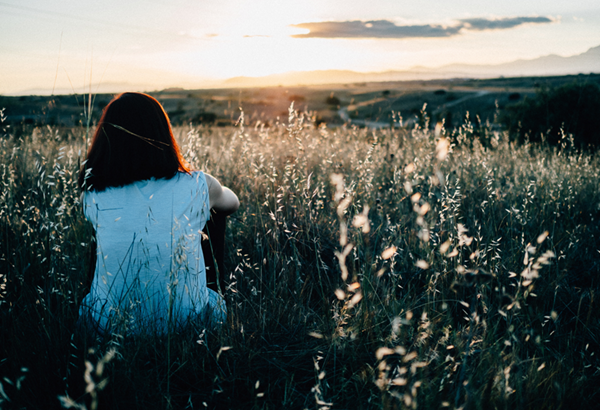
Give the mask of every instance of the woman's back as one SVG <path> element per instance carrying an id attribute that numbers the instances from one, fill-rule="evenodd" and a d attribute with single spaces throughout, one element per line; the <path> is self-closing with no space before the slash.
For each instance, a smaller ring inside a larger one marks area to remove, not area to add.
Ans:
<path id="1" fill-rule="evenodd" d="M 105 107 L 80 173 L 78 183 L 84 194 L 84 213 L 94 226 L 97 240 L 97 259 L 90 293 L 84 299 L 80 308 L 81 320 L 89 322 L 101 333 L 117 331 L 131 333 L 153 330 L 163 332 L 187 321 L 192 315 L 211 312 L 222 320 L 225 314 L 225 307 L 221 295 L 206 287 L 206 275 L 201 243 L 202 230 L 210 216 L 211 208 L 226 215 L 235 212 L 240 205 L 236 195 L 210 175 L 192 170 L 182 157 L 166 113 L 161 105 L 155 98 L 143 93 L 121 93 Z"/>
<path id="2" fill-rule="evenodd" d="M 209 297 L 206 285 L 205 265 L 201 248 L 201 232 L 210 216 L 208 187 L 203 172 L 196 171 L 189 174 L 180 172 L 170 179 L 154 179 L 139 181 L 120 187 L 115 187 L 100 191 L 87 191 L 84 196 L 84 207 L 85 215 L 95 227 L 97 244 L 97 258 L 95 274 L 90 292 L 82 302 L 82 312 L 86 311 L 103 331 L 116 326 L 125 326 L 131 331 L 135 331 L 132 327 L 148 329 L 152 325 L 160 332 L 205 310 Z"/>

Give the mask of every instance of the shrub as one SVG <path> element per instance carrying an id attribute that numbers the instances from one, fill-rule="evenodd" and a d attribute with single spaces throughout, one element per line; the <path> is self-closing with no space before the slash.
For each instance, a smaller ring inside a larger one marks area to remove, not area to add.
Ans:
<path id="1" fill-rule="evenodd" d="M 600 144 L 600 129 L 597 124 L 597 117 L 600 112 L 600 87 L 594 83 L 574 83 L 555 88 L 541 88 L 534 99 L 525 98 L 518 103 L 508 106 L 501 117 L 501 121 L 511 134 L 522 142 L 526 140 L 535 141 L 547 140 L 551 145 L 558 145 L 564 142 L 565 137 L 572 133 L 574 145 L 578 148 L 597 148 Z"/>
<path id="2" fill-rule="evenodd" d="M 325 100 L 326 104 L 337 106 L 339 106 L 341 102 L 332 92 Z"/>
<path id="3" fill-rule="evenodd" d="M 508 95 L 508 100 L 511 101 L 516 101 L 520 100 L 521 96 L 520 93 L 516 92 L 515 92 Z"/>
<path id="4" fill-rule="evenodd" d="M 209 112 L 205 112 L 201 111 L 194 117 L 192 121 L 195 123 L 204 124 L 213 124 L 217 120 L 217 116 L 215 113 Z"/>

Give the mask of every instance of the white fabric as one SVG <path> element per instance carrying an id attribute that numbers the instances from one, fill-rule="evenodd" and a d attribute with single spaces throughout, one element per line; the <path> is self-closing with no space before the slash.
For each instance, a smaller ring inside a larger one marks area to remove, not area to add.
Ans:
<path id="1" fill-rule="evenodd" d="M 91 290 L 81 304 L 80 316 L 91 319 L 102 333 L 116 330 L 137 333 L 143 329 L 163 332 L 172 327 L 184 323 L 190 316 L 205 313 L 211 309 L 221 317 L 225 306 L 219 294 L 210 295 L 206 285 L 205 265 L 200 242 L 203 228 L 210 217 L 208 189 L 204 173 L 197 171 L 190 174 L 179 173 L 171 179 L 154 179 L 135 182 L 124 187 L 110 188 L 100 192 L 89 191 L 84 194 L 83 205 L 86 218 L 95 226 L 97 246 L 97 261 Z"/>

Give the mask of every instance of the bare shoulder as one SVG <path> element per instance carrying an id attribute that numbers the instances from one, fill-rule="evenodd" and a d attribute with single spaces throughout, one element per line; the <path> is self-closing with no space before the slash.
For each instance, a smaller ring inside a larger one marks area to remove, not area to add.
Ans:
<path id="1" fill-rule="evenodd" d="M 236 194 L 228 188 L 222 186 L 218 180 L 209 174 L 204 173 L 208 187 L 210 207 L 219 212 L 230 214 L 234 212 L 238 209 L 240 204 Z"/>

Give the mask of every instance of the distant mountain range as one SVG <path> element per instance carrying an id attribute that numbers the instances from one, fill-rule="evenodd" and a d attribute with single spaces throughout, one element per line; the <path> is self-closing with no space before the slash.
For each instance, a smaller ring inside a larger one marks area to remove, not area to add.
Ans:
<path id="1" fill-rule="evenodd" d="M 284 73 L 260 77 L 233 77 L 219 84 L 224 88 L 274 86 L 281 85 L 285 86 L 348 83 L 423 80 L 453 78 L 482 78 L 536 76 L 600 73 L 600 45 L 578 55 L 565 57 L 552 54 L 529 60 L 517 60 L 512 62 L 495 65 L 483 65 L 453 64 L 434 68 L 418 66 L 407 70 L 363 73 L 346 70 L 325 70 Z"/>
<path id="2" fill-rule="evenodd" d="M 235 77 L 223 81 L 200 79 L 188 76 L 183 83 L 173 75 L 172 84 L 180 83 L 176 86 L 191 89 L 257 87 L 332 84 L 351 84 L 356 83 L 464 78 L 486 78 L 558 75 L 600 73 L 600 45 L 581 54 L 568 57 L 550 55 L 528 60 L 521 60 L 495 65 L 481 65 L 453 64 L 435 68 L 419 66 L 413 67 L 407 70 L 363 73 L 347 70 L 329 70 L 289 72 L 260 77 Z M 165 85 L 137 83 L 114 83 L 92 84 L 91 93 L 116 93 L 124 91 L 148 91 L 160 89 Z M 53 90 L 44 88 L 35 88 L 5 95 L 50 95 Z M 55 88 L 54 94 L 70 94 L 75 91 L 71 88 Z M 160 78 L 170 78 L 169 73 L 160 72 Z M 75 92 L 82 93 L 81 89 Z"/>

